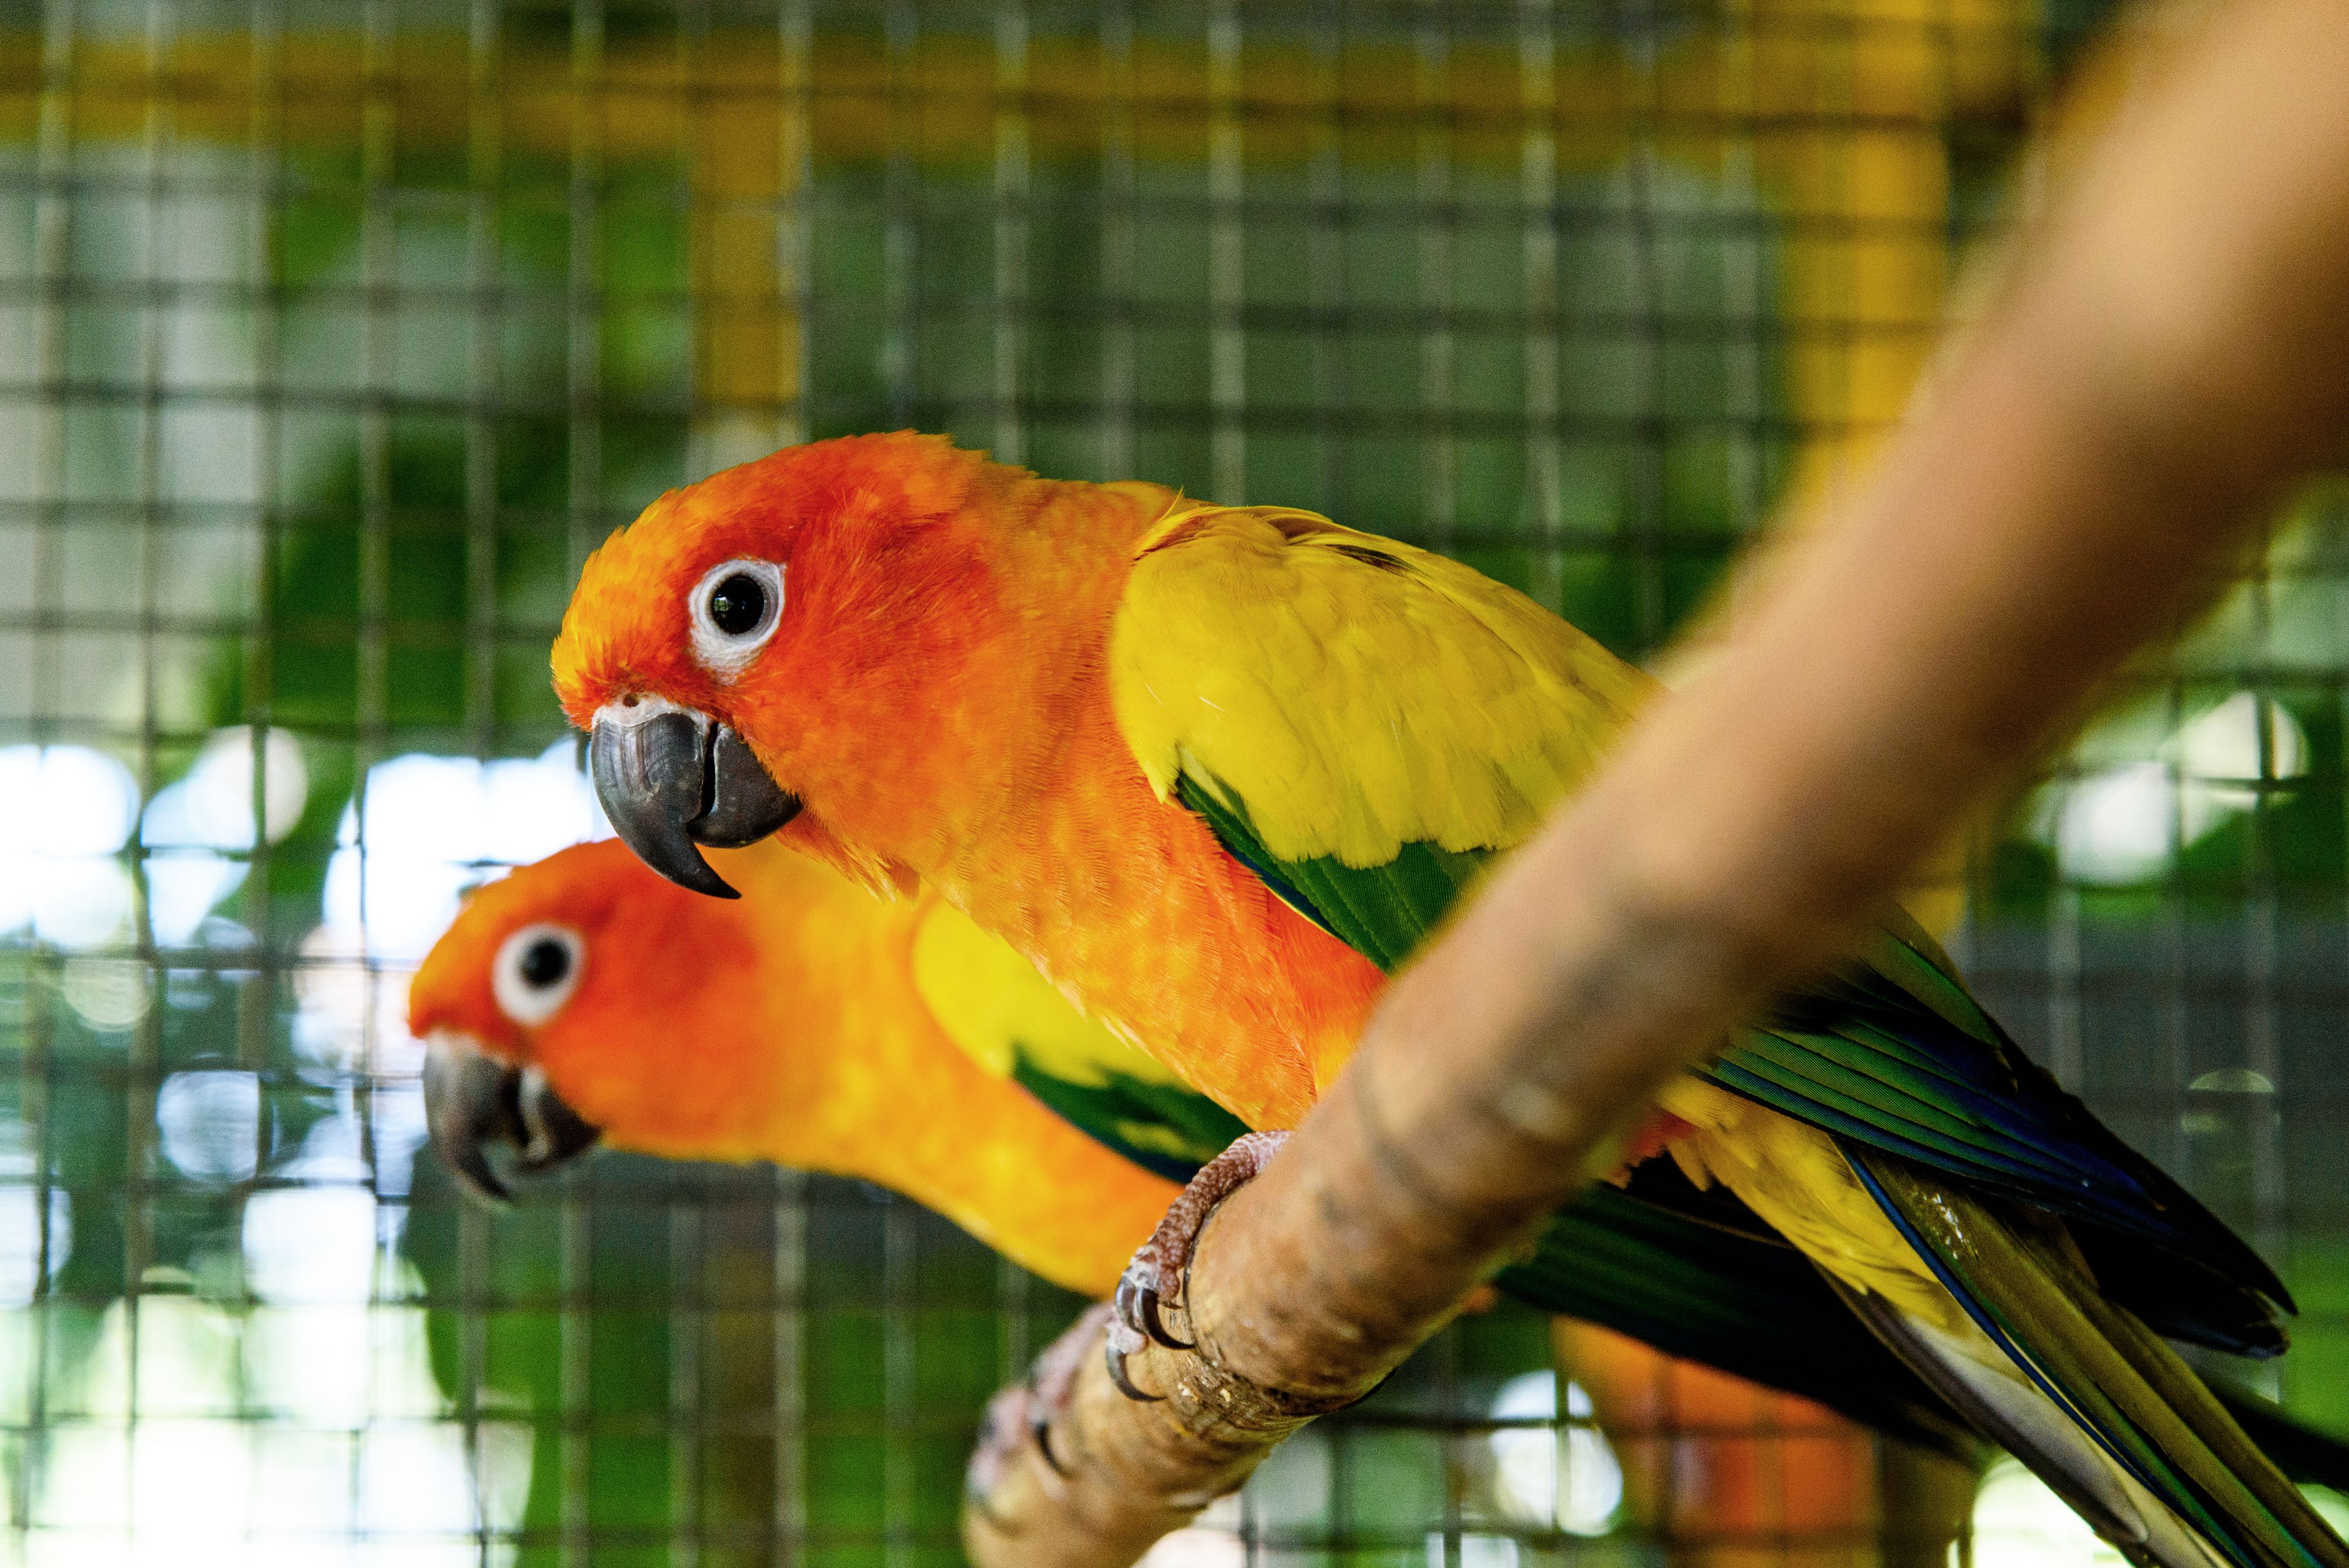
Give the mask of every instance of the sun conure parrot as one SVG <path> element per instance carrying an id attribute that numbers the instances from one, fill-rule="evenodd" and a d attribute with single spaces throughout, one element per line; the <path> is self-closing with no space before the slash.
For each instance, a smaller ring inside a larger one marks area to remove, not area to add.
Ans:
<path id="1" fill-rule="evenodd" d="M 428 1044 L 427 1119 L 444 1161 L 485 1197 L 505 1192 L 492 1146 L 508 1145 L 501 1166 L 541 1172 L 602 1143 L 667 1156 L 732 1160 L 755 1156 L 853 1173 L 922 1196 L 1027 1266 L 1079 1293 L 1107 1296 L 1130 1254 L 1178 1191 L 1154 1169 L 1185 1177 L 1244 1129 L 1227 1114 L 1076 1013 L 1027 963 L 936 897 L 884 903 L 817 862 L 770 843 L 715 857 L 749 899 L 719 903 L 678 888 L 612 841 L 571 848 L 484 887 L 435 946 L 410 990 L 412 1027 Z M 1673 1470 L 1709 1476 L 1701 1520 L 1709 1541 L 1779 1528 L 1787 1499 L 1809 1504 L 1799 1524 L 1941 1542 L 1912 1557 L 1935 1568 L 1959 1513 L 1911 1514 L 1919 1473 L 1942 1480 L 1930 1501 L 1971 1476 L 1795 1399 L 1648 1353 L 1634 1371 L 1593 1380 L 1600 1421 L 1657 1425 L 1649 1408 L 1661 1384 L 1718 1392 L 1707 1427 L 1674 1426 Z M 998 1401 L 974 1471 L 980 1480 L 1020 1441 L 1040 1440 L 1072 1335 Z M 1824 1343 L 1775 1368 L 1779 1377 L 1837 1394 L 1853 1386 L 1852 1357 L 1922 1405 L 1932 1398 L 1845 1315 L 1847 1347 Z M 1739 1321 L 1764 1322 L 1749 1281 L 1722 1271 L 1716 1356 L 1754 1364 L 1780 1341 Z M 1837 1325 L 1823 1283 L 1798 1266 L 1790 1315 Z M 1045 1120 L 1019 1082 L 1034 1083 L 1124 1153 Z M 1610 1345 L 1617 1362 L 1645 1348 L 1609 1331 L 1580 1325 L 1577 1346 Z M 1616 1282 L 1626 1311 L 1646 1311 L 1645 1296 L 1594 1269 L 1595 1283 Z M 1709 1547 L 1690 1542 L 1672 1560 L 1702 1563 Z M 1661 1248 L 1658 1264 L 1689 1273 L 1679 1255 Z M 1673 1505 L 1682 1529 L 1696 1519 L 1685 1499 Z"/>
<path id="2" fill-rule="evenodd" d="M 1038 1274 L 1084 1295 L 1103 1295 L 1179 1189 L 1070 1124 L 1012 1081 L 1009 1042 L 1078 1080 L 1104 1057 L 1128 1065 L 1138 1101 L 1162 1087 L 1174 1103 L 1196 1099 L 1069 1008 L 1022 961 L 935 898 L 885 904 L 822 865 L 771 846 L 724 855 L 727 871 L 758 896 L 725 904 L 683 891 L 650 872 L 623 844 L 609 840 L 574 846 L 478 889 L 429 954 L 409 986 L 409 1029 L 427 1045 L 425 1080 L 430 1138 L 452 1170 L 478 1192 L 505 1195 L 485 1146 L 510 1143 L 523 1171 L 550 1166 L 597 1142 L 661 1157 L 773 1163 L 874 1181 L 930 1207 Z M 963 1013 L 964 1045 L 942 1033 L 923 992 L 931 971 Z M 1159 1118 L 1139 1138 L 1167 1137 Z"/>
<path id="3" fill-rule="evenodd" d="M 1055 482 L 904 432 L 796 447 L 662 497 L 588 561 L 553 653 L 557 694 L 591 741 L 598 791 L 618 831 L 657 869 L 705 892 L 729 892 L 697 849 L 774 834 L 877 887 L 929 886 L 1034 962 L 1063 992 L 1256 1130 L 1293 1127 L 1345 1062 L 1390 968 L 1406 959 L 1490 857 L 1519 844 L 1592 769 L 1652 691 L 1650 679 L 1524 596 L 1456 562 L 1296 510 L 1204 505 L 1152 485 Z M 1795 995 L 1671 1086 L 1631 1142 L 1650 1207 L 1698 1206 L 1796 1248 L 1927 1385 L 2040 1473 L 2122 1552 L 2143 1563 L 2349 1564 L 2349 1553 L 2157 1335 L 2248 1355 L 2280 1354 L 2289 1293 L 2244 1242 L 2063 1092 L 1980 1008 L 1921 932 L 1885 927 L 1866 960 Z M 1190 1227 L 1267 1150 L 1248 1140 L 1195 1185 L 1134 1263 L 1127 1329 L 1155 1328 L 1154 1298 L 1174 1294 Z"/>
<path id="4" fill-rule="evenodd" d="M 819 862 L 769 843 L 714 856 L 749 899 L 719 903 L 684 891 L 648 870 L 622 843 L 607 841 L 568 849 L 478 889 L 425 960 L 409 988 L 409 1029 L 427 1045 L 428 1122 L 434 1146 L 468 1187 L 494 1199 L 507 1191 L 488 1150 L 507 1144 L 516 1169 L 543 1171 L 598 1144 L 668 1158 L 771 1161 L 866 1179 L 920 1200 L 1034 1272 L 1079 1293 L 1104 1297 L 1186 1180 L 1246 1126 L 1071 1007 L 1024 959 L 932 893 L 884 903 Z M 1792 1251 L 1608 1193 L 1502 1282 L 1533 1305 L 1588 1317 L 1653 1345 L 1825 1404 L 1899 1436 L 1946 1447 L 1960 1423 L 1834 1303 L 1823 1282 Z"/>
<path id="5" fill-rule="evenodd" d="M 1178 1189 L 1242 1124 L 1077 1012 L 1021 958 L 934 895 L 880 902 L 817 861 L 768 843 L 715 856 L 748 900 L 708 901 L 658 877 L 617 841 L 577 845 L 483 886 L 429 953 L 409 989 L 410 1030 L 427 1044 L 427 1117 L 435 1148 L 464 1183 L 488 1198 L 507 1192 L 489 1151 L 508 1144 L 511 1167 L 544 1171 L 598 1144 L 673 1158 L 772 1161 L 863 1177 L 918 1198 L 1041 1275 L 1079 1293 L 1103 1296 Z M 1651 1224 L 1601 1228 L 1616 1210 L 1647 1220 L 1637 1205 L 1609 1197 L 1503 1282 L 1535 1305 L 1578 1307 L 1618 1326 L 1575 1340 L 1609 1428 L 1653 1397 L 1655 1358 L 1609 1382 L 1588 1347 L 1642 1334 L 1759 1382 L 1846 1408 L 1904 1438 L 1946 1436 L 1959 1420 L 1835 1303 L 1823 1280 L 1793 1253 L 1657 1212 Z M 1807 1490 L 1816 1499 L 1869 1488 L 1876 1460 L 1848 1428 L 1782 1413 L 1820 1460 Z M 2349 1448 L 2292 1428 L 2308 1454 L 2304 1478 L 2349 1485 Z M 1676 1465 L 1743 1453 L 1681 1436 Z M 2272 1406 L 2242 1396 L 2251 1419 L 2282 1420 Z M 1735 1406 L 1728 1379 L 1693 1385 Z"/>

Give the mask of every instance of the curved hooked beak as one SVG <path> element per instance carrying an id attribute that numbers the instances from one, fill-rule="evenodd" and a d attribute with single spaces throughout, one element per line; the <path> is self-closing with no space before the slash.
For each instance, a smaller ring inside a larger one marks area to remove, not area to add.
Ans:
<path id="1" fill-rule="evenodd" d="M 730 849 L 749 844 L 784 827 L 800 810 L 800 800 L 774 782 L 737 732 L 699 712 L 662 701 L 631 696 L 605 706 L 595 717 L 589 748 L 591 770 L 598 798 L 619 837 L 654 871 L 684 887 L 717 897 L 739 897 L 699 854 L 699 844 Z"/>
<path id="2" fill-rule="evenodd" d="M 592 1148 L 601 1136 L 598 1129 L 583 1119 L 554 1093 L 542 1070 L 534 1067 L 516 1068 L 487 1056 L 468 1036 L 440 1029 L 428 1038 L 423 1080 L 429 1134 L 435 1150 L 462 1184 L 478 1198 L 492 1204 L 505 1202 L 511 1194 L 487 1158 L 490 1144 L 506 1142 L 516 1150 L 515 1170 L 533 1174 L 553 1169 Z"/>

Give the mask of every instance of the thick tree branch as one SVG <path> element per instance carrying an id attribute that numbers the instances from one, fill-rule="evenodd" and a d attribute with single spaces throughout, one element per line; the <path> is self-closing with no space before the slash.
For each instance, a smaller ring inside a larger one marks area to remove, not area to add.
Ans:
<path id="1" fill-rule="evenodd" d="M 1611 1134 L 1774 988 L 1833 960 L 1945 825 L 2070 721 L 2122 657 L 2175 627 L 2211 590 L 2279 486 L 2330 449 L 2349 413 L 2349 7 L 2335 0 L 2240 0 L 2178 51 L 2116 121 L 1929 410 L 1903 431 L 1828 531 L 1694 686 L 1658 707 L 1594 785 L 1515 859 L 1391 991 L 1353 1062 L 1264 1177 L 1226 1203 L 1204 1233 L 1189 1286 L 1194 1351 L 1137 1357 L 1134 1375 L 1166 1402 L 1123 1400 L 1090 1354 L 1051 1441 L 1065 1478 L 1030 1449 L 971 1512 L 967 1539 L 978 1563 L 1100 1568 L 1125 1563 L 1247 1471 L 1296 1425 L 1364 1393 L 1453 1313 L 1460 1297 L 1608 1156 Z"/>

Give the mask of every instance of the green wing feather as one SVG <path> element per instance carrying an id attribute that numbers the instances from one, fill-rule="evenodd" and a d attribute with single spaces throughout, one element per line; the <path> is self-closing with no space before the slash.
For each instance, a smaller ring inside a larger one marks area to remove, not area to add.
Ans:
<path id="1" fill-rule="evenodd" d="M 1505 1270 L 1495 1283 L 1535 1306 L 1600 1324 L 1671 1353 L 1814 1400 L 1893 1436 L 1965 1455 L 1971 1445 L 1949 1407 L 1845 1312 L 1813 1267 L 1725 1192 L 1699 1193 L 1667 1162 L 1652 1161 L 1634 1175 L 1630 1192 L 1599 1187 L 1553 1218 L 1531 1255 Z M 979 1062 L 1013 1078 L 1056 1112 L 1112 1150 L 1171 1179 L 1183 1180 L 1247 1129 L 1215 1102 L 1167 1077 L 1157 1064 L 1085 1020 L 1021 958 L 941 905 L 916 938 L 916 979 L 940 1022 Z M 2337 1440 L 2292 1425 L 2271 1408 L 2252 1408 L 2253 1418 L 2291 1440 L 2284 1457 L 2314 1469 L 2320 1480 L 2349 1472 L 2349 1454 Z M 1458 869 L 1468 859 L 1432 851 L 1427 864 Z"/>
<path id="2" fill-rule="evenodd" d="M 1171 1181 L 1185 1181 L 1250 1129 L 1211 1099 L 1179 1086 L 1152 1081 L 1110 1068 L 1081 1083 L 1056 1073 L 1041 1060 L 1015 1046 L 1013 1078 L 1061 1118 L 1123 1157 Z"/>
<path id="3" fill-rule="evenodd" d="M 1702 1077 L 1847 1140 L 1909 1159 L 1982 1189 L 2044 1207 L 2079 1223 L 2082 1245 L 2120 1300 L 2168 1333 L 2234 1354 L 2277 1355 L 2285 1342 L 2272 1305 L 2291 1306 L 2282 1282 L 2240 1238 L 2157 1167 L 2126 1146 L 2019 1050 L 1949 974 L 1930 939 L 1907 928 L 1882 933 L 1865 967 L 1786 1000 L 1775 1019 L 1740 1032 Z M 1398 965 L 1436 924 L 1488 857 L 1413 842 L 1384 864 L 1353 868 L 1329 855 L 1288 861 L 1273 855 L 1242 795 L 1228 780 L 1201 781 L 1179 778 L 1175 797 L 1199 813 L 1226 849 L 1289 903 L 1383 967 Z"/>
<path id="4" fill-rule="evenodd" d="M 1895 1157 L 1858 1152 L 1854 1167 L 1974 1322 L 2110 1456 L 2240 1563 L 2272 1568 L 2349 1568 L 2349 1552 L 2311 1505 L 2248 1438 L 2220 1401 L 2158 1336 L 2110 1301 L 2068 1248 L 2064 1233 L 2025 1212 L 2010 1213 L 1926 1177 Z"/>
<path id="5" fill-rule="evenodd" d="M 1206 819 L 1220 841 L 1294 908 L 1387 971 L 1401 965 L 1424 933 L 1438 923 L 1482 866 L 1481 856 L 1446 851 L 1424 841 L 1401 844 L 1392 859 L 1370 867 L 1348 867 L 1332 855 L 1278 861 L 1266 850 L 1244 805 L 1185 774 L 1176 779 L 1176 798 Z"/>
<path id="6" fill-rule="evenodd" d="M 1529 1256 L 1496 1274 L 1495 1284 L 1534 1307 L 1618 1330 L 1659 1350 L 1816 1402 L 1894 1438 L 1972 1462 L 1979 1460 L 1979 1440 L 1948 1406 L 1844 1309 L 1823 1277 L 1800 1253 L 1775 1238 L 1698 1218 L 1654 1194 L 1634 1195 L 1602 1184 L 1552 1217 Z"/>
<path id="7" fill-rule="evenodd" d="M 1495 1284 L 1531 1306 L 1612 1328 L 1661 1351 L 1813 1401 L 1893 1438 L 1978 1463 L 1980 1445 L 1954 1411 L 1847 1311 L 1817 1270 L 1723 1190 L 1700 1193 L 1666 1161 L 1642 1166 L 1629 1191 L 1599 1186 L 1552 1218 L 1529 1255 L 1502 1270 Z M 1183 1181 L 1247 1129 L 1221 1108 L 1195 1091 L 1108 1072 L 1098 1083 L 1071 1083 L 1022 1056 L 1013 1076 L 1055 1111 L 1108 1146 L 1171 1180 Z M 2309 1425 L 2257 1395 L 2220 1386 L 2212 1393 L 2292 1480 L 2349 1490 L 2349 1442 Z"/>

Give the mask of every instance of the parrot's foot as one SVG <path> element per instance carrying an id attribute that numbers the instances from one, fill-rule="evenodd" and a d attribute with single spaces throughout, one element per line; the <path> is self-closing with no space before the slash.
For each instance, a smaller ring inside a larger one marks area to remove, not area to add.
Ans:
<path id="1" fill-rule="evenodd" d="M 1027 1384 L 1021 1381 L 1000 1389 L 989 1399 L 981 1418 L 976 1442 L 966 1470 L 965 1494 L 970 1503 L 983 1512 L 987 1511 L 988 1501 L 1008 1475 L 1025 1441 L 1029 1440 L 1034 1396 Z"/>
<path id="2" fill-rule="evenodd" d="M 1175 1338 L 1164 1324 L 1162 1305 L 1179 1305 L 1193 1249 L 1209 1216 L 1220 1202 L 1257 1176 L 1290 1137 L 1286 1130 L 1246 1134 L 1196 1172 L 1147 1242 L 1133 1256 L 1113 1295 L 1114 1316 L 1107 1331 L 1108 1370 L 1114 1384 L 1130 1398 L 1149 1402 L 1164 1397 L 1145 1393 L 1133 1384 L 1126 1369 L 1126 1359 L 1151 1340 L 1173 1349 L 1192 1349 L 1191 1342 Z"/>
<path id="3" fill-rule="evenodd" d="M 1106 1326 L 1113 1326 L 1112 1308 L 1110 1303 L 1096 1303 L 1083 1313 L 1033 1361 L 1026 1385 L 1032 1399 L 1027 1411 L 1031 1436 L 1047 1465 L 1064 1479 L 1068 1473 L 1052 1449 L 1050 1429 L 1054 1418 L 1066 1408 L 1085 1355 L 1097 1333 Z"/>
<path id="4" fill-rule="evenodd" d="M 1110 1319 L 1111 1305 L 1102 1302 L 1087 1309 L 1032 1362 L 1027 1378 L 999 1391 L 988 1403 L 966 1476 L 966 1493 L 981 1505 L 1009 1472 L 1023 1444 L 1033 1441 L 1050 1470 L 1064 1479 L 1069 1473 L 1053 1450 L 1050 1436 L 1050 1422 L 1066 1408 L 1080 1367 L 1095 1333 Z"/>

